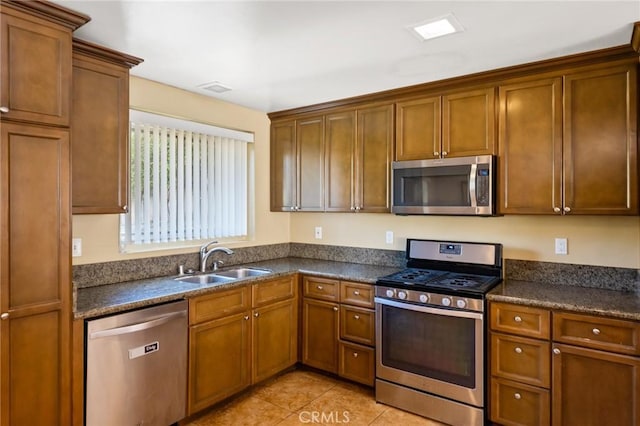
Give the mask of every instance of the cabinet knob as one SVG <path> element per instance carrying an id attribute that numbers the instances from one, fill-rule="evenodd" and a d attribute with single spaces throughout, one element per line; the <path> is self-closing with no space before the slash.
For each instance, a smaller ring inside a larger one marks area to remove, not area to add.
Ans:
<path id="1" fill-rule="evenodd" d="M 318 290 L 323 290 L 323 286 L 319 285 L 317 287 Z"/>
<path id="2" fill-rule="evenodd" d="M 353 357 L 357 358 L 358 357 L 358 353 L 357 352 L 353 352 Z"/>
<path id="3" fill-rule="evenodd" d="M 515 392 L 514 397 L 516 400 L 520 400 L 522 398 L 520 393 L 516 393 Z"/>
<path id="4" fill-rule="evenodd" d="M 338 311 L 338 307 L 336 306 L 334 306 L 333 309 L 334 311 Z"/>
<path id="5" fill-rule="evenodd" d="M 360 316 L 358 315 L 354 315 L 354 319 L 357 320 L 361 319 L 360 318 Z"/>
<path id="6" fill-rule="evenodd" d="M 521 348 L 520 347 L 516 347 L 514 350 L 516 353 L 521 354 L 523 352 Z"/>
<path id="7" fill-rule="evenodd" d="M 358 290 L 356 290 L 352 293 L 357 296 L 361 294 L 360 293 Z"/>
<path id="8" fill-rule="evenodd" d="M 561 209 L 559 207 L 555 207 L 554 206 L 553 211 L 557 213 L 561 212 Z"/>
<path id="9" fill-rule="evenodd" d="M 448 152 L 444 151 L 443 150 L 442 155 L 444 157 L 448 155 Z"/>
<path id="10" fill-rule="evenodd" d="M 571 209 L 570 207 L 564 207 L 564 212 L 568 213 L 572 210 Z"/>
<path id="11" fill-rule="evenodd" d="M 9 313 L 5 313 L 7 312 L 0 314 L 0 319 L 3 320 L 5 320 L 9 318 Z"/>
<path id="12" fill-rule="evenodd" d="M 355 211 L 356 209 L 353 205 L 350 209 L 351 211 Z"/>
<path id="13" fill-rule="evenodd" d="M 5 106 L 1 106 L 3 107 L 0 107 L 0 113 L 7 113 L 9 112 L 9 108 Z"/>
<path id="14" fill-rule="evenodd" d="M 554 347 L 553 352 L 555 355 L 559 355 L 561 353 L 560 349 L 556 348 L 555 349 Z"/>
<path id="15" fill-rule="evenodd" d="M 245 315 L 244 318 L 244 320 L 249 320 L 249 316 L 247 315 Z"/>
<path id="16" fill-rule="evenodd" d="M 514 321 L 518 323 L 522 322 L 522 318 L 521 317 L 516 315 L 514 318 Z"/>
<path id="17" fill-rule="evenodd" d="M 360 206 L 356 206 L 355 208 L 356 212 L 358 212 L 362 209 L 361 208 Z"/>
<path id="18" fill-rule="evenodd" d="M 597 328 L 594 328 L 592 331 L 594 335 L 598 335 L 602 332 Z"/>
<path id="19" fill-rule="evenodd" d="M 440 153 L 436 151 L 437 152 L 435 152 L 432 154 L 436 157 L 439 157 Z"/>
<path id="20" fill-rule="evenodd" d="M 254 314 L 254 317 L 258 317 L 259 315 L 258 311 L 257 313 L 256 311 Z"/>

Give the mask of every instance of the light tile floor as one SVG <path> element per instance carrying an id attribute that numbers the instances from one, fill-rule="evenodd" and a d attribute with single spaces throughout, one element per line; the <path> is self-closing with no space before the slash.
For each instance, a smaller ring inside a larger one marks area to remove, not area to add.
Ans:
<path id="1" fill-rule="evenodd" d="M 278 377 L 258 386 L 237 398 L 210 411 L 206 414 L 183 426 L 246 425 L 310 425 L 319 424 L 366 425 L 438 426 L 442 424 L 375 402 L 373 390 L 369 388 L 342 381 L 305 370 L 297 370 Z"/>

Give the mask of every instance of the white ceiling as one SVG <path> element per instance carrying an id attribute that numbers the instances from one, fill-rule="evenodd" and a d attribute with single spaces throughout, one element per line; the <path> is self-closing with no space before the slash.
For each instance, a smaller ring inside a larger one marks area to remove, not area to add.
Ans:
<path id="1" fill-rule="evenodd" d="M 144 59 L 143 63 L 132 69 L 131 74 L 267 112 L 277 111 L 535 61 L 630 43 L 633 23 L 640 20 L 640 0 L 624 1 L 408 1 L 130 1 L 54 0 L 59 4 L 89 15 L 93 19 L 76 32 L 76 36 Z M 464 32 L 422 42 L 407 30 L 407 26 L 452 12 L 464 28 Z M 219 94 L 201 90 L 197 86 L 217 80 L 232 87 L 232 91 Z"/>

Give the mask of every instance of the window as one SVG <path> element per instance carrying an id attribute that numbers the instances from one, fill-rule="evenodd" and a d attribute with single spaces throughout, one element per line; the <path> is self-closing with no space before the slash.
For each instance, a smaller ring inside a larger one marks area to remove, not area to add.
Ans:
<path id="1" fill-rule="evenodd" d="M 186 242 L 208 239 L 245 239 L 248 233 L 249 179 L 253 134 L 132 110 L 130 114 L 130 192 L 129 213 L 121 215 L 120 238 L 122 251 L 135 251 L 185 245 Z"/>

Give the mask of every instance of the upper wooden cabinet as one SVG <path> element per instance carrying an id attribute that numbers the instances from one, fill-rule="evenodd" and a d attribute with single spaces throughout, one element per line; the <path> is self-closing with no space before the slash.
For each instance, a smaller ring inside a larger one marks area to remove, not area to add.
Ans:
<path id="1" fill-rule="evenodd" d="M 396 112 L 396 141 L 395 160 L 417 160 L 491 154 L 496 154 L 495 129 L 495 88 L 491 87 L 413 100 L 398 102 Z"/>
<path id="2" fill-rule="evenodd" d="M 72 155 L 72 213 L 80 214 L 126 213 L 128 209 L 129 167 L 129 140 L 128 136 L 129 120 L 129 69 L 142 61 L 140 59 L 75 39 L 73 45 L 73 85 L 71 131 Z"/>
<path id="3" fill-rule="evenodd" d="M 325 162 L 326 172 L 325 211 L 380 212 L 388 212 L 390 208 L 390 165 L 393 147 L 393 105 L 387 104 L 368 107 L 327 115 L 325 119 Z"/>
<path id="4" fill-rule="evenodd" d="M 636 127 L 637 123 L 637 64 L 629 64 L 579 70 L 558 76 L 501 85 L 499 91 L 499 138 L 500 154 L 499 213 L 506 214 L 638 214 L 637 159 Z"/>
<path id="5" fill-rule="evenodd" d="M 271 211 L 323 211 L 324 201 L 324 116 L 274 122 L 271 127 Z"/>
<path id="6" fill-rule="evenodd" d="M 72 30 L 88 21 L 88 17 L 48 5 L 43 7 L 52 8 L 51 12 L 56 14 L 55 19 L 45 19 L 42 14 L 30 13 L 27 9 L 32 6 L 13 3 L 2 2 L 0 5 L 2 16 L 0 23 L 0 64 L 0 103 L 2 119 L 8 119 L 68 127 L 70 115 L 70 95 L 72 68 L 71 56 Z"/>

